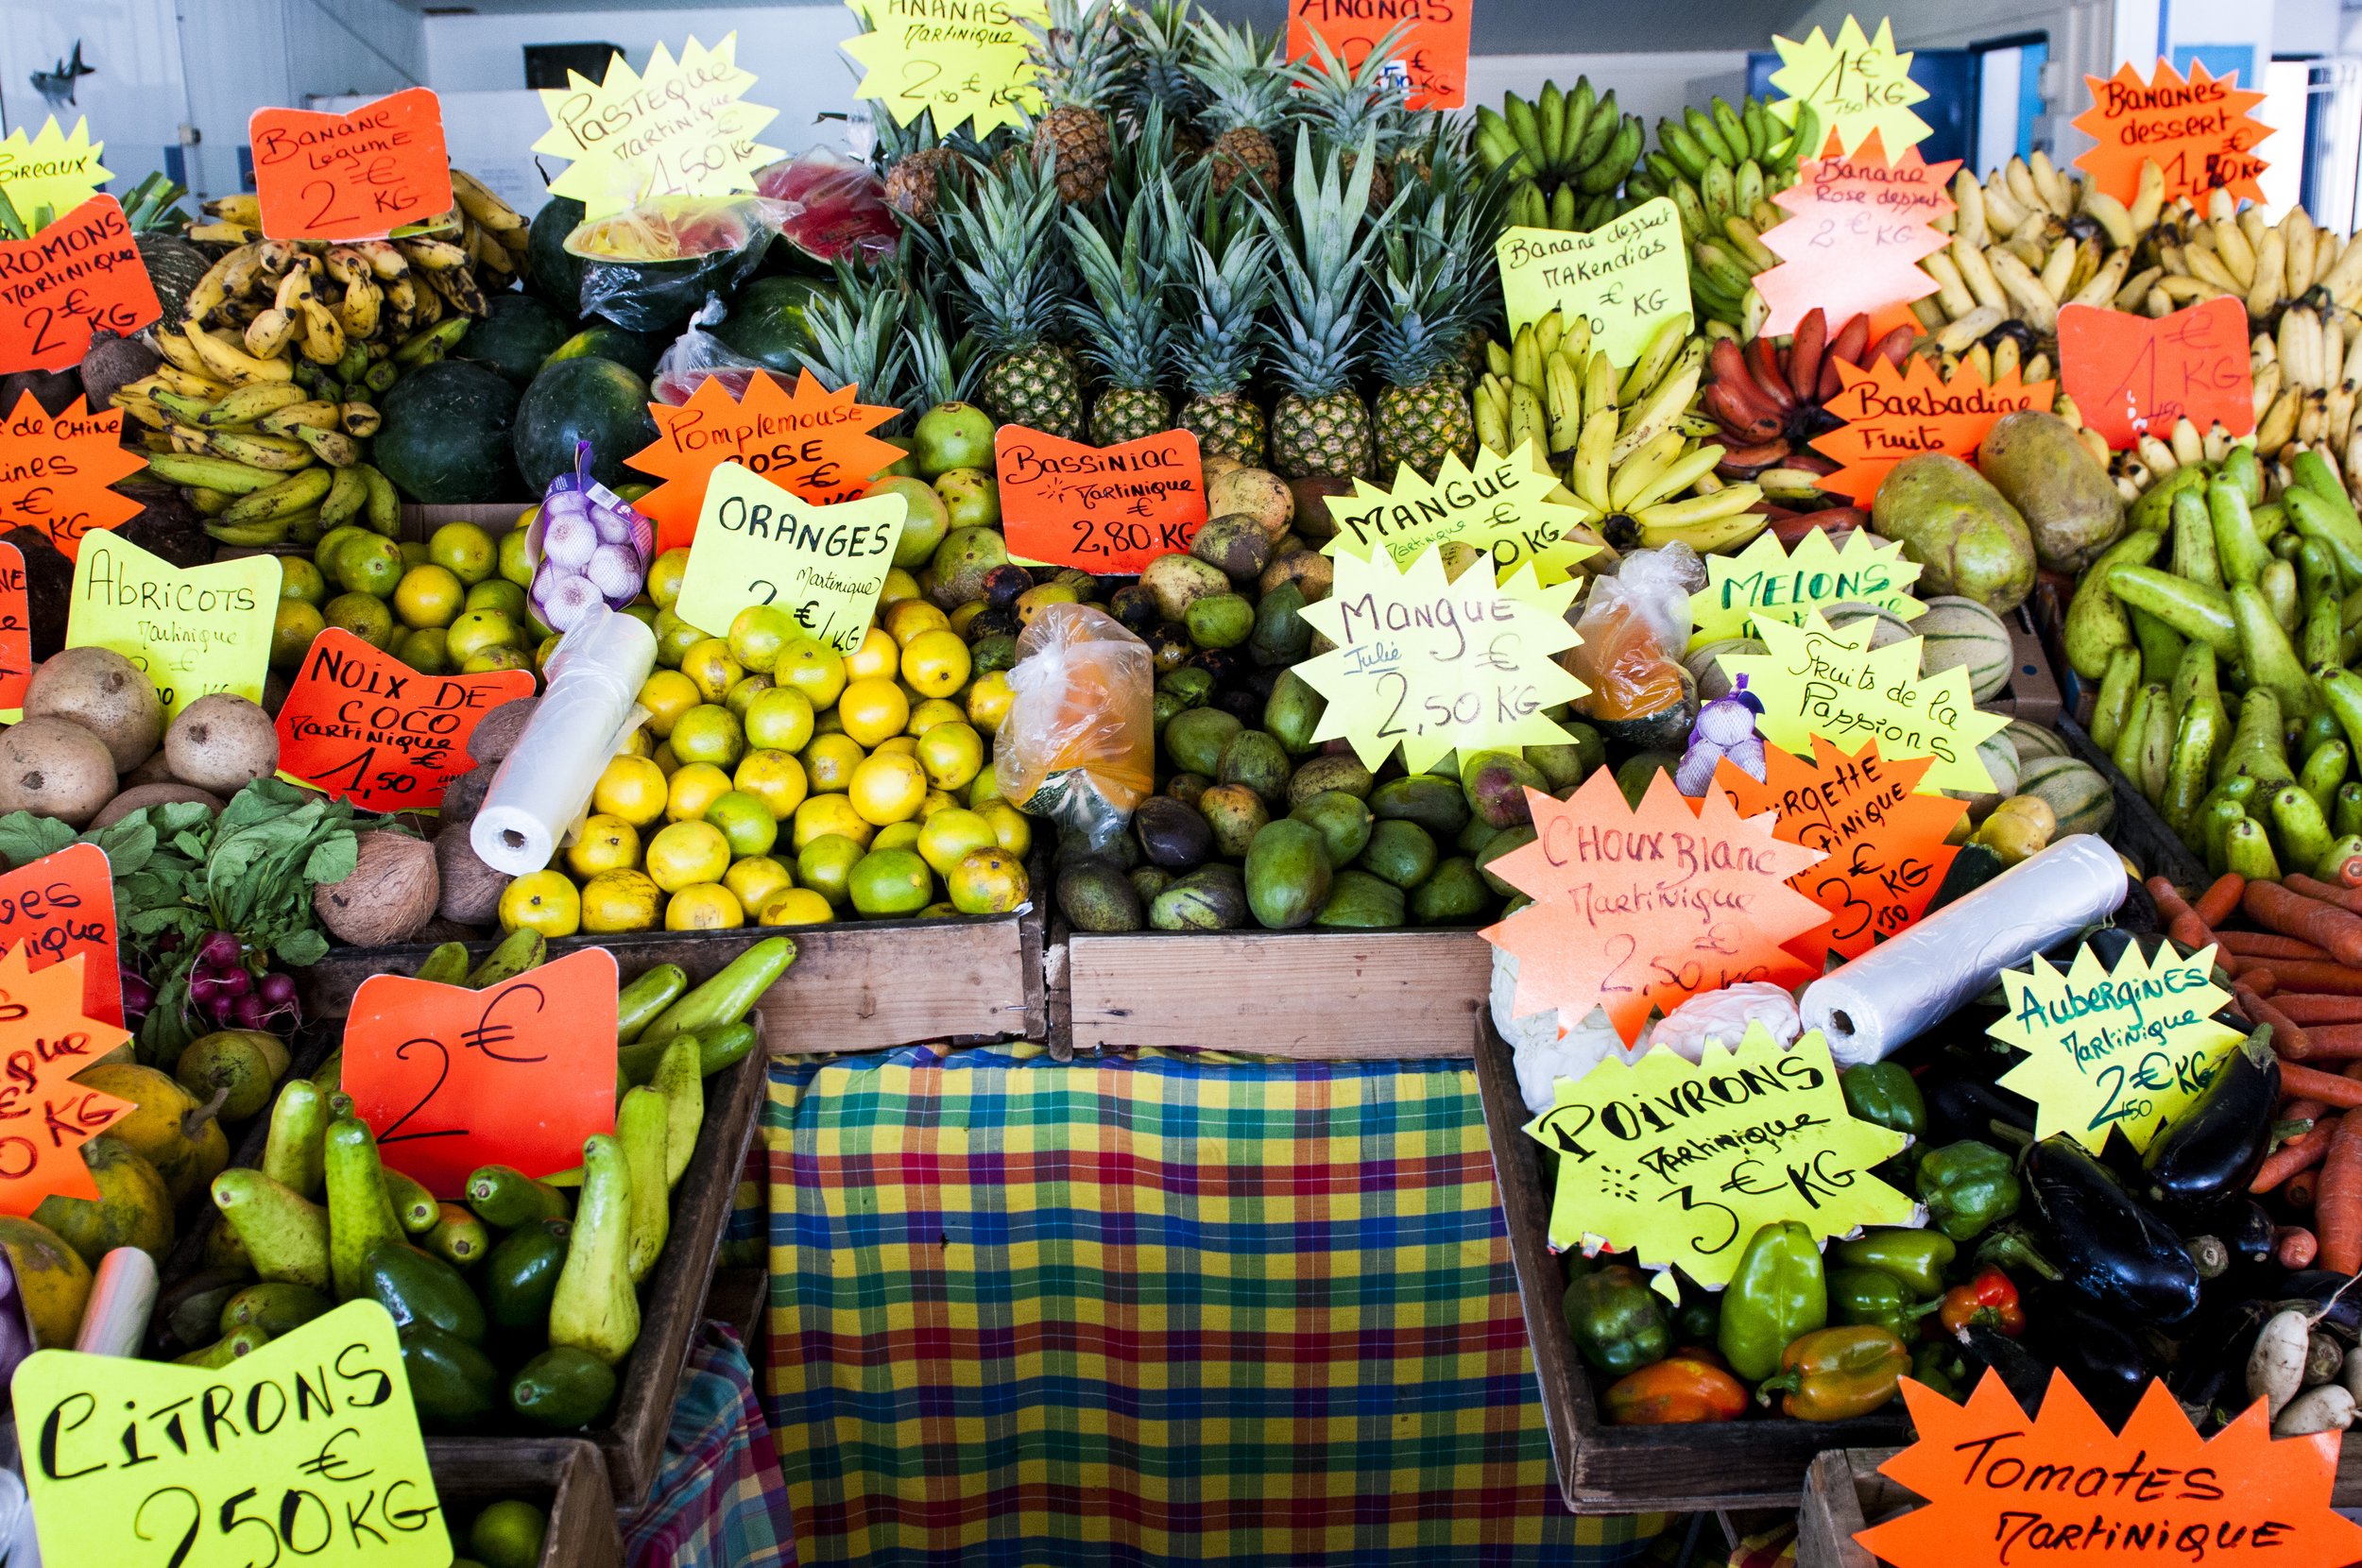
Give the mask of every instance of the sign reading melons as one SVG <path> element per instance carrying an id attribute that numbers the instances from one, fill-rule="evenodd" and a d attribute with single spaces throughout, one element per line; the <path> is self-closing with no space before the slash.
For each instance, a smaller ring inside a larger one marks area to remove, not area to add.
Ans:
<path id="1" fill-rule="evenodd" d="M 446 1568 L 453 1560 L 450 1527 L 436 1497 L 394 1321 L 376 1301 L 356 1299 L 219 1368 L 190 1367 L 55 1349 L 38 1351 L 17 1368 L 12 1390 L 25 1453 L 25 1477 L 44 1562 L 243 1568 L 258 1562 L 306 1563 L 321 1568 Z"/>
<path id="2" fill-rule="evenodd" d="M 13 723 L 21 716 L 25 692 L 29 684 L 32 663 L 30 647 L 29 597 L 23 554 L 14 545 L 0 540 L 0 722 Z"/>
<path id="3" fill-rule="evenodd" d="M 344 628 L 331 627 L 315 637 L 276 719 L 282 773 L 371 811 L 436 809 L 451 779 L 474 766 L 466 747 L 478 723 L 495 707 L 535 692 L 533 673 L 521 670 L 445 676 L 423 674 Z"/>
<path id="4" fill-rule="evenodd" d="M 101 1195 L 80 1153 L 81 1144 L 139 1109 L 131 1102 L 74 1082 L 74 1077 L 130 1038 L 124 1027 L 87 1015 L 84 1000 L 86 966 L 111 963 L 111 951 L 101 959 L 81 951 L 37 969 L 31 966 L 33 944 L 20 940 L 0 955 L 0 1213 L 27 1217 L 51 1194 L 97 1201 Z"/>
<path id="5" fill-rule="evenodd" d="M 1866 604 L 1889 610 L 1903 620 L 1916 619 L 1926 608 L 1908 593 L 1923 568 L 1903 555 L 1901 544 L 1882 541 L 1865 528 L 1852 531 L 1841 548 L 1832 545 L 1827 530 L 1813 529 L 1790 552 L 1768 530 L 1736 556 L 1707 555 L 1708 585 L 1690 598 L 1694 629 L 1689 647 L 1693 651 L 1714 641 L 1754 636 L 1759 621 L 1800 623 L 1807 614 L 1841 603 Z"/>
<path id="6" fill-rule="evenodd" d="M 43 967 L 78 956 L 84 958 L 82 1009 L 88 1018 L 120 1028 L 124 1022 L 111 867 L 105 852 L 93 844 L 76 844 L 0 876 L 0 947 L 24 948 Z"/>
<path id="7" fill-rule="evenodd" d="M 539 90 L 552 125 L 530 150 L 571 161 L 550 186 L 551 194 L 582 200 L 588 221 L 608 216 L 653 196 L 718 196 L 754 190 L 754 171 L 781 156 L 780 149 L 761 145 L 755 138 L 779 111 L 743 101 L 757 78 L 734 61 L 734 31 L 708 51 L 692 36 L 677 60 L 659 42 L 643 73 L 635 72 L 620 52 L 610 57 L 603 80 L 595 83 L 570 69 L 566 88 Z"/>
<path id="8" fill-rule="evenodd" d="M 900 408 L 860 404 L 853 387 L 830 391 L 804 369 L 792 392 L 765 373 L 753 374 L 743 396 L 734 400 L 719 376 L 702 380 L 684 405 L 649 404 L 659 431 L 656 441 L 625 459 L 628 466 L 663 481 L 633 505 L 657 526 L 656 551 L 688 547 L 695 532 L 710 472 L 723 462 L 735 463 L 816 504 L 835 504 L 858 499 L 871 483 L 905 454 L 870 433 L 902 414 Z"/>
<path id="9" fill-rule="evenodd" d="M 1955 208 L 1944 186 L 1960 161 L 1926 164 L 1913 145 L 1890 162 L 1874 129 L 1855 156 L 1802 160 L 1797 182 L 1772 199 L 1791 215 L 1761 236 L 1763 245 L 1783 259 L 1781 264 L 1755 276 L 1754 285 L 1771 310 L 1762 335 L 1790 334 L 1812 308 L 1821 307 L 1830 322 L 1844 322 L 1857 314 L 1874 315 L 1937 292 L 1937 282 L 1917 264 L 1949 242 L 1933 225 Z"/>
<path id="10" fill-rule="evenodd" d="M 1174 430 L 1102 449 L 1017 425 L 1001 425 L 996 435 L 997 471 L 1004 537 L 1012 557 L 1076 568 L 1101 574 L 1137 574 L 1155 555 L 1187 551 L 1208 514 L 1200 446 L 1192 432 Z"/>
<path id="11" fill-rule="evenodd" d="M 858 649 L 870 624 L 907 518 L 908 501 L 891 492 L 826 506 L 813 504 L 732 461 L 712 469 L 675 612 L 689 623 L 724 636 L 739 612 L 754 605 L 775 605 L 791 614 L 799 632 L 848 655 Z"/>
<path id="12" fill-rule="evenodd" d="M 382 1159 L 447 1201 L 462 1198 L 469 1174 L 486 1164 L 505 1164 L 537 1178 L 581 1164 L 584 1138 L 614 1132 L 618 980 L 617 962 L 605 947 L 573 951 L 482 992 L 399 975 L 372 975 L 355 991 L 345 1031 L 342 1086 L 375 1134 Z"/>
<path id="13" fill-rule="evenodd" d="M 2145 1150 L 2159 1132 L 2196 1099 L 2241 1042 L 2239 1031 L 2211 1016 L 2232 997 L 2212 981 L 2213 946 L 2186 958 L 2166 947 L 2152 961 L 2134 941 L 2109 968 L 2086 944 L 2063 972 L 2035 953 L 2028 970 L 2007 969 L 2000 975 L 2009 1007 L 1988 1032 L 2028 1054 L 1999 1082 L 2032 1100 L 2038 1111 L 2037 1138 L 2063 1133 L 2097 1154 L 2113 1128 L 2121 1130 L 2134 1150 Z"/>
<path id="14" fill-rule="evenodd" d="M 100 162 L 105 144 L 90 141 L 86 118 L 78 118 L 71 135 L 62 134 L 57 117 L 51 115 L 29 140 L 21 125 L 0 140 L 0 186 L 25 224 L 35 232 L 44 225 L 41 213 L 55 214 L 71 212 L 103 188 L 113 177 Z"/>
<path id="15" fill-rule="evenodd" d="M 1556 476 L 1536 467 L 1531 441 L 1506 458 L 1481 448 L 1472 466 L 1447 453 L 1432 483 L 1402 464 L 1389 491 L 1357 478 L 1353 499 L 1332 498 L 1328 510 L 1339 528 L 1323 552 L 1366 557 L 1380 547 L 1401 567 L 1435 544 L 1461 544 L 1487 552 L 1497 577 L 1532 561 L 1543 587 L 1566 582 L 1578 563 L 1598 552 L 1600 545 L 1584 525 L 1583 510 L 1546 499 L 1559 486 Z"/>
<path id="16" fill-rule="evenodd" d="M 222 690 L 261 702 L 281 587 L 281 567 L 275 556 L 256 555 L 187 569 L 180 569 L 110 531 L 86 538 L 75 564 L 65 646 L 106 646 L 125 656 L 156 685 L 168 720 L 199 697 Z"/>
<path id="17" fill-rule="evenodd" d="M 1589 320 L 1592 346 L 1619 366 L 1632 365 L 1660 324 L 1671 316 L 1693 322 L 1686 249 L 1678 210 L 1670 198 L 1657 196 L 1587 233 L 1515 227 L 1505 230 L 1495 247 L 1512 331 L 1536 321 L 1555 309 Z"/>
<path id="18" fill-rule="evenodd" d="M 2057 382 L 2024 383 L 2015 367 L 1989 385 L 1974 366 L 1963 361 L 1951 378 L 1940 381 L 1931 362 L 1912 355 L 1900 372 L 1884 357 L 1874 357 L 1866 368 L 1837 361 L 1842 390 L 1823 406 L 1846 424 L 1812 440 L 1813 448 L 1844 467 L 1820 482 L 1820 488 L 1845 496 L 1867 511 L 1890 470 L 1905 458 L 1937 452 L 1969 461 L 1992 426 L 2008 413 L 2052 408 Z"/>
<path id="19" fill-rule="evenodd" d="M 404 226 L 436 218 L 453 209 L 454 196 L 438 98 L 431 89 L 415 86 L 342 113 L 279 108 L 258 109 L 249 119 L 249 139 L 264 233 L 276 240 L 333 242 L 383 239 Z"/>
<path id="20" fill-rule="evenodd" d="M 1579 1080 L 1558 1079 L 1555 1103 L 1524 1129 L 1560 1157 L 1549 1231 L 1552 1247 L 1570 1251 L 1598 1236 L 1613 1251 L 1635 1250 L 1644 1269 L 1675 1267 L 1708 1290 L 1727 1286 L 1749 1239 L 1765 1224 L 1799 1221 L 1819 1237 L 1842 1236 L 1858 1225 L 1904 1225 L 1913 1218 L 1914 1200 L 1871 1174 L 1873 1167 L 1903 1150 L 1908 1136 L 1851 1116 L 1825 1037 L 1814 1030 L 1785 1049 L 1758 1021 L 1736 1047 L 1709 1040 L 1695 1064 L 1666 1048 L 1652 1048 L 1631 1065 L 1613 1054 Z"/>
<path id="21" fill-rule="evenodd" d="M 121 207 L 111 196 L 93 196 L 28 240 L 0 240 L 0 374 L 31 369 L 61 369 L 79 364 L 96 331 L 128 337 L 161 319 L 162 309 Z"/>
<path id="22" fill-rule="evenodd" d="M 2127 61 L 2111 78 L 2084 77 L 2095 103 L 2071 124 L 2094 138 L 2095 145 L 2074 161 L 2098 190 L 2129 205 L 2138 196 L 2144 162 L 2156 162 L 2164 179 L 2163 199 L 2166 204 L 2187 195 L 2204 216 L 2214 191 L 2224 191 L 2235 200 L 2265 202 L 2258 179 L 2268 163 L 2254 152 L 2261 141 L 2275 132 L 2251 114 L 2267 94 L 2238 90 L 2236 72 L 2216 78 L 2195 59 L 2186 78 L 2162 57 L 2147 81 Z"/>
<path id="23" fill-rule="evenodd" d="M 1570 1029 L 1600 1006 L 1627 1043 L 1636 1039 L 1652 1008 L 1669 1012 L 1690 996 L 1744 981 L 1791 983 L 1820 973 L 1782 949 L 1782 944 L 1825 924 L 1825 912 L 1788 883 L 1821 859 L 1819 852 L 1778 839 L 1768 817 L 1742 819 L 1719 790 L 1694 802 L 1680 793 L 1668 771 L 1659 771 L 1637 808 L 1627 802 L 1609 769 L 1599 769 L 1566 802 L 1528 790 L 1536 837 L 1486 867 L 1534 900 L 1482 934 L 1518 959 L 1515 1009 L 1519 1017 L 1554 1011 Z"/>
<path id="24" fill-rule="evenodd" d="M 52 418 L 28 389 L 0 425 L 0 526 L 30 525 L 41 528 L 69 559 L 77 558 L 83 537 L 92 530 L 110 528 L 141 513 L 142 503 L 111 488 L 112 483 L 145 469 L 143 455 L 121 446 L 123 411 L 93 412 L 78 402 Z"/>
<path id="25" fill-rule="evenodd" d="M 1829 916 L 1825 929 L 1792 939 L 1785 946 L 1817 970 L 1829 951 L 1848 961 L 1920 920 L 1959 850 L 1945 842 L 1966 812 L 1966 804 L 1941 794 L 1914 793 L 1929 764 L 1926 758 L 1883 759 L 1874 740 L 1850 757 L 1823 738 L 1814 737 L 1809 760 L 1773 745 L 1765 747 L 1767 776 L 1760 784 L 1727 759 L 1719 764 L 1714 784 L 1744 817 L 1772 811 L 1774 836 L 1822 853 L 1823 860 L 1789 879 L 1789 885 L 1820 904 Z"/>
<path id="26" fill-rule="evenodd" d="M 1788 125 L 1795 125 L 1798 103 L 1812 105 L 1825 132 L 1835 134 L 1842 152 L 1850 156 L 1874 135 L 1880 135 L 1887 149 L 1913 147 L 1932 130 L 1909 107 L 1930 95 L 1908 75 L 1913 53 L 1895 50 L 1891 20 L 1882 18 L 1874 38 L 1865 34 L 1857 20 L 1849 14 L 1833 41 L 1818 26 L 1802 43 L 1774 35 L 1773 43 L 1784 63 L 1771 77 L 1772 86 L 1787 96 L 1774 101 L 1770 111 Z M 1798 149 L 1808 155 L 1820 148 Z"/>
<path id="27" fill-rule="evenodd" d="M 1387 71 L 1410 88 L 1409 108 L 1445 110 L 1465 107 L 1473 0 L 1289 0 L 1287 49 L 1291 61 L 1312 59 L 1316 37 L 1349 66 L 1360 67 L 1374 48 L 1391 33 L 1409 25 L 1396 43 Z"/>
<path id="28" fill-rule="evenodd" d="M 1388 555 L 1337 557 L 1333 593 L 1298 613 L 1335 646 L 1296 667 L 1296 673 L 1327 700 L 1312 740 L 1344 739 L 1366 767 L 1376 769 L 1399 744 L 1408 770 L 1420 772 L 1450 752 L 1566 742 L 1568 735 L 1545 710 L 1585 694 L 1588 689 L 1549 656 L 1580 641 L 1565 616 L 1580 586 L 1570 581 L 1545 588 L 1530 564 L 1497 583 L 1489 571 L 1472 571 L 1447 582 L 1438 550 L 1430 547 L 1404 571 Z"/>
<path id="29" fill-rule="evenodd" d="M 931 111 L 935 130 L 946 137 L 966 121 L 981 140 L 1001 127 L 1018 125 L 1045 107 L 1035 61 L 1036 29 L 1046 32 L 1052 24 L 1045 0 L 847 0 L 866 31 L 840 45 L 864 70 L 854 95 L 883 103 L 897 124 L 906 125 Z"/>
<path id="30" fill-rule="evenodd" d="M 2226 295 L 2156 319 L 2077 303 L 2062 308 L 2057 323 L 2061 388 L 2073 399 L 2085 424 L 2099 432 L 2113 451 L 2131 448 L 2142 434 L 2168 435 L 2178 420 L 2187 417 L 2201 434 L 2218 422 L 2234 437 L 2254 432 L 2253 385 L 2244 304 Z"/>
<path id="31" fill-rule="evenodd" d="M 1864 1549 L 1901 1568 L 1949 1568 L 1967 1559 L 2012 1564 L 2074 1561 L 2082 1568 L 2129 1568 L 2164 1562 L 2336 1568 L 2362 1557 L 2362 1528 L 2332 1507 L 2341 1434 L 2334 1431 L 2273 1440 L 2267 1406 L 2260 1399 L 2211 1438 L 2202 1440 L 2165 1383 L 2151 1380 L 2120 1434 L 2111 1432 L 2064 1373 L 2054 1372 L 2032 1419 L 1989 1369 L 1962 1405 L 1906 1377 L 1900 1386 L 1918 1440 L 1880 1465 L 1881 1473 L 1928 1502 L 1856 1535 Z"/>

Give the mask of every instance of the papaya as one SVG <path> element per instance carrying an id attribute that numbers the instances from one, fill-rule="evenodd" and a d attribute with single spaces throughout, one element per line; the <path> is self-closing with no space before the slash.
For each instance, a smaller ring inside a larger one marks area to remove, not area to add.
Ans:
<path id="1" fill-rule="evenodd" d="M 0 1250 L 7 1257 L 35 1348 L 72 1349 L 94 1285 L 91 1269 L 69 1244 L 37 1220 L 0 1215 Z"/>
<path id="2" fill-rule="evenodd" d="M 111 1249 L 126 1246 L 138 1248 L 161 1263 L 175 1240 L 174 1209 L 170 1192 L 151 1164 L 120 1140 L 103 1133 L 84 1142 L 79 1152 L 99 1195 L 92 1200 L 51 1193 L 36 1207 L 33 1218 L 63 1237 L 94 1269 Z"/>

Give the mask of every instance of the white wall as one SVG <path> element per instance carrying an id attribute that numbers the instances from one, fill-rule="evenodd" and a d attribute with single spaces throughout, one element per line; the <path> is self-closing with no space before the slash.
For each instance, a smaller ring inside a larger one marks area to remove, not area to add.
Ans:
<path id="1" fill-rule="evenodd" d="M 0 131 L 38 132 L 46 115 L 56 111 L 69 132 L 77 115 L 87 117 L 93 138 L 106 144 L 105 162 L 126 189 L 147 172 L 163 167 L 166 148 L 176 144 L 188 111 L 174 0 L 79 0 L 71 6 L 56 0 L 0 0 Z M 77 80 L 75 104 L 51 107 L 31 85 L 29 77 L 67 56 L 77 39 L 96 74 Z"/>
<path id="2" fill-rule="evenodd" d="M 342 94 L 375 96 L 421 82 L 425 65 L 420 16 L 390 0 L 205 0 L 201 10 L 193 9 L 180 29 L 189 117 L 202 140 L 188 149 L 191 186 L 205 196 L 240 189 L 238 151 L 247 142 L 247 121 L 259 106 L 301 105 L 308 97 Z"/>
<path id="3" fill-rule="evenodd" d="M 1617 90 L 1619 111 L 1640 115 L 1654 145 L 1653 127 L 1658 116 L 1679 117 L 1683 109 L 1692 104 L 1703 109 L 1713 92 L 1724 91 L 1729 84 L 1717 79 L 1713 85 L 1693 90 L 1692 84 L 1727 77 L 1742 83 L 1747 54 L 1737 50 L 1652 53 L 1479 56 L 1470 60 L 1469 102 L 1498 104 L 1506 92 L 1530 96 L 1549 79 L 1569 90 L 1579 77 L 1587 74 L 1598 91 Z"/>

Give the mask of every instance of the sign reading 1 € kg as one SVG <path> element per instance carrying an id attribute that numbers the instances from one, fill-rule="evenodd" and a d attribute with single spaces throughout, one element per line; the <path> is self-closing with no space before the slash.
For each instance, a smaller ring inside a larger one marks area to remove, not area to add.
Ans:
<path id="1" fill-rule="evenodd" d="M 799 632 L 848 655 L 858 649 L 868 629 L 907 516 L 908 502 L 891 492 L 830 505 L 815 505 L 733 462 L 712 469 L 675 611 L 681 619 L 714 635 L 725 635 L 738 613 L 751 605 L 777 605 L 792 615 Z"/>

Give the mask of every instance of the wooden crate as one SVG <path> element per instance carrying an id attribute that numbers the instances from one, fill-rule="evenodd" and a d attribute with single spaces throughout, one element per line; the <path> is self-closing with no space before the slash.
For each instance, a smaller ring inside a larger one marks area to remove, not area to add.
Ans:
<path id="1" fill-rule="evenodd" d="M 1063 977 L 1059 1011 L 1065 1034 L 1053 1044 L 1084 1051 L 1149 1047 L 1216 1049 L 1309 1059 L 1411 1059 L 1464 1055 L 1473 1018 L 1486 1001 L 1491 975 L 1492 946 L 1473 929 L 1347 932 L 1329 931 L 1091 934 L 1067 931 L 1061 924 L 1050 968 Z"/>
<path id="2" fill-rule="evenodd" d="M 440 526 L 454 521 L 474 523 L 495 537 L 509 531 L 522 513 L 539 503 L 539 497 L 511 502 L 464 504 L 427 504 L 405 503 L 401 506 L 401 538 L 424 542 Z"/>
<path id="3" fill-rule="evenodd" d="M 429 1459 L 438 1495 L 461 1557 L 467 1552 L 456 1520 L 498 1500 L 516 1498 L 533 1503 L 549 1512 L 549 1525 L 539 1568 L 624 1568 L 625 1559 L 617 1516 L 597 1451 L 590 1442 L 573 1439 L 504 1440 L 438 1438 L 428 1440 Z"/>
<path id="4" fill-rule="evenodd" d="M 1550 1196 L 1541 1145 L 1521 1131 L 1530 1117 L 1516 1084 L 1510 1050 L 1485 1016 L 1476 1025 L 1475 1065 L 1560 1491 L 1569 1510 L 1582 1514 L 1797 1507 L 1808 1465 L 1827 1446 L 1899 1441 L 1908 1424 L 1900 1410 L 1842 1423 L 1815 1423 L 1753 1415 L 1729 1423 L 1630 1427 L 1607 1425 L 1600 1418 L 1592 1372 L 1581 1362 L 1562 1313 L 1566 1276 L 1547 1242 Z"/>
<path id="5" fill-rule="evenodd" d="M 2097 770 L 2111 788 L 2115 812 L 2104 837 L 2138 866 L 2144 877 L 2163 876 L 2182 888 L 2203 887 L 2210 879 L 2202 863 L 2194 856 L 2135 785 L 2113 762 L 2074 717 L 2062 713 L 2055 726 L 2076 758 Z"/>

